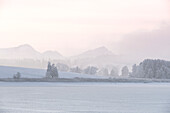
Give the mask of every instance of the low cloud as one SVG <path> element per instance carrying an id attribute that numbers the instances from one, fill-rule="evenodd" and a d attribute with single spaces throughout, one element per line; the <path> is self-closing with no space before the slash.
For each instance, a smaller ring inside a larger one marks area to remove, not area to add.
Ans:
<path id="1" fill-rule="evenodd" d="M 122 54 L 127 55 L 135 60 L 139 60 L 146 58 L 150 58 L 169 59 L 170 61 L 170 25 L 166 25 L 162 26 L 158 29 L 153 31 L 147 32 L 143 32 L 133 33 L 125 36 L 123 40 L 119 43 L 119 50 Z"/>

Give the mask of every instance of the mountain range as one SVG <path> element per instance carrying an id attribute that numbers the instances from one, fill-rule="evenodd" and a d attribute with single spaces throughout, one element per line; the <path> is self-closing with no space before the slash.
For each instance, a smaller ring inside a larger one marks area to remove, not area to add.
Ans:
<path id="1" fill-rule="evenodd" d="M 31 46 L 27 44 L 23 45 L 21 45 L 17 47 L 8 48 L 4 48 L 0 49 L 0 65 L 12 65 L 11 64 L 11 60 L 22 60 L 22 63 L 19 64 L 22 64 L 24 68 L 25 67 L 35 67 L 35 63 L 34 65 L 29 62 L 29 66 L 25 66 L 25 62 L 27 63 L 29 61 L 23 61 L 27 59 L 38 60 L 53 61 L 55 60 L 57 62 L 66 64 L 72 67 L 77 66 L 83 68 L 91 65 L 92 66 L 102 67 L 110 65 L 118 65 L 122 63 L 123 63 L 123 57 L 119 55 L 116 55 L 105 47 L 100 47 L 95 49 L 89 50 L 78 55 L 70 57 L 65 57 L 58 52 L 56 51 L 47 51 L 43 53 L 41 53 L 36 50 Z M 12 61 L 13 62 L 12 66 L 16 66 L 14 65 L 21 66 L 17 64 L 19 62 L 14 62 Z M 40 68 L 44 67 L 45 68 L 43 63 L 43 66 L 40 66 Z M 39 68 L 38 64 L 36 63 L 37 67 Z M 6 64 L 5 60 L 6 61 L 9 62 Z"/>
<path id="2" fill-rule="evenodd" d="M 31 46 L 27 44 L 23 44 L 25 45 L 21 45 L 17 47 L 8 48 L 4 48 L 0 49 L 0 59 L 61 59 L 64 57 L 61 54 L 55 51 L 47 51 L 43 53 L 41 53 L 37 51 Z"/>

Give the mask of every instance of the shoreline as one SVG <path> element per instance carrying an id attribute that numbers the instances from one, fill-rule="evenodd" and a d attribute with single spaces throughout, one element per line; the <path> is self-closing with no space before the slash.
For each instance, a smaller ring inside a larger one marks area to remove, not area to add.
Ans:
<path id="1" fill-rule="evenodd" d="M 59 78 L 55 79 L 39 78 L 22 78 L 18 79 L 8 78 L 0 78 L 0 82 L 64 82 L 68 83 L 66 82 L 82 83 L 86 82 L 89 83 L 87 82 L 92 83 L 103 83 L 101 82 L 108 83 L 170 83 L 170 79 L 152 79 L 136 78 L 115 78 L 105 79 L 101 79 L 85 78 Z"/>

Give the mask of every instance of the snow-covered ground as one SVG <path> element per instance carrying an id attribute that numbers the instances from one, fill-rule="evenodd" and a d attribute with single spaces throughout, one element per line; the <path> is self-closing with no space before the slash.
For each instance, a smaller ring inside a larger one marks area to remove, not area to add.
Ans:
<path id="1" fill-rule="evenodd" d="M 46 71 L 47 70 L 41 69 L 36 69 L 26 68 L 16 67 L 0 66 L 0 78 L 12 78 L 14 74 L 17 74 L 15 73 L 19 72 L 21 73 L 21 77 L 26 78 L 41 78 L 45 77 Z M 68 72 L 59 72 L 59 77 L 62 78 L 74 78 L 78 77 L 81 78 L 107 78 L 109 77 L 99 76 L 92 75 L 80 74 Z"/>
<path id="2" fill-rule="evenodd" d="M 170 113 L 170 83 L 163 84 L 165 83 L 151 83 L 147 84 L 137 83 L 19 83 L 11 82 L 13 83 L 4 82 L 0 82 L 0 113 Z"/>

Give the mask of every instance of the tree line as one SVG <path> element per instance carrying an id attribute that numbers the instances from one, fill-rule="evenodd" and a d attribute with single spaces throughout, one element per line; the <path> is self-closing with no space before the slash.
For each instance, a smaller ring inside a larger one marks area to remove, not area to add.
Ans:
<path id="1" fill-rule="evenodd" d="M 170 61 L 160 60 L 158 59 L 154 60 L 150 59 L 147 59 L 145 60 L 138 65 L 134 64 L 136 65 L 133 65 L 132 69 L 132 73 L 130 73 L 130 77 L 141 78 L 148 78 L 163 79 L 170 79 Z"/>
<path id="2" fill-rule="evenodd" d="M 107 67 L 100 68 L 93 66 L 87 66 L 87 67 L 83 69 L 77 66 L 73 67 L 70 68 L 68 65 L 60 63 L 55 64 L 57 65 L 53 64 L 52 65 L 49 61 L 47 68 L 47 70 L 46 77 L 49 78 L 53 78 L 52 75 L 53 72 L 54 74 L 54 70 L 57 74 L 59 70 L 60 71 L 65 72 L 70 72 L 83 74 L 94 75 L 109 76 L 114 77 L 119 76 L 119 70 L 115 67 L 113 65 L 111 69 L 105 68 Z M 129 72 L 129 70 L 127 66 L 125 66 L 122 68 L 122 72 L 121 75 L 124 76 L 128 76 Z"/>
<path id="3" fill-rule="evenodd" d="M 115 77 L 122 77 L 138 78 L 142 78 L 159 79 L 170 79 L 170 61 L 161 60 L 157 59 L 156 60 L 150 59 L 146 59 L 138 65 L 134 64 L 132 67 L 132 69 L 130 72 L 127 66 L 122 67 L 120 74 L 119 75 L 119 70 L 115 67 L 114 67 L 110 70 L 106 68 L 100 68 L 100 69 L 94 66 L 89 66 L 83 69 L 82 69 L 79 67 L 78 66 L 70 68 L 66 64 L 62 64 L 60 63 L 56 64 L 56 68 L 54 65 L 54 63 L 52 66 L 48 66 L 47 73 L 49 73 L 49 69 L 50 69 L 54 70 L 52 72 L 54 73 L 58 73 L 58 71 L 54 71 L 56 70 L 68 72 L 81 73 L 91 75 L 99 75 Z"/>
<path id="4" fill-rule="evenodd" d="M 46 72 L 46 78 L 58 78 L 59 76 L 58 71 L 70 72 L 86 74 L 91 75 L 100 75 L 114 77 L 121 77 L 140 78 L 160 79 L 170 79 L 170 61 L 161 60 L 157 59 L 156 60 L 150 59 L 146 59 L 138 65 L 134 64 L 132 67 L 132 69 L 130 72 L 127 66 L 122 67 L 120 74 L 119 75 L 119 70 L 115 67 L 111 67 L 113 68 L 109 70 L 109 69 L 105 67 L 106 68 L 98 68 L 94 66 L 87 66 L 86 68 L 82 69 L 79 67 L 78 66 L 70 68 L 65 64 L 57 63 L 56 65 L 51 63 L 52 62 L 48 62 L 48 64 Z M 12 77 L 15 79 L 19 79 L 21 78 L 21 74 L 22 73 L 18 72 Z"/>

